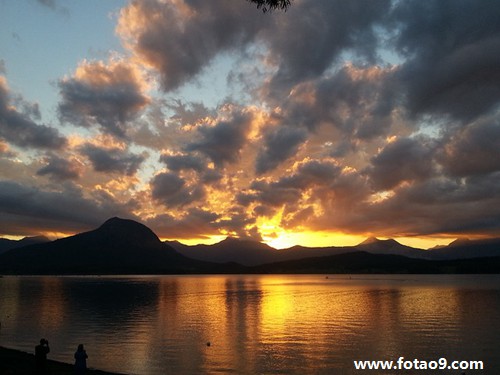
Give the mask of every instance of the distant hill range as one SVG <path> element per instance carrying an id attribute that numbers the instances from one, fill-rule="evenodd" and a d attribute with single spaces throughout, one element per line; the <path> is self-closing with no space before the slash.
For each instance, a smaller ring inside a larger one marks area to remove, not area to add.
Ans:
<path id="1" fill-rule="evenodd" d="M 50 241 L 47 237 L 43 236 L 37 236 L 33 237 L 26 237 L 20 240 L 12 240 L 0 238 L 0 254 L 1 254 L 9 250 L 30 245 L 35 244 L 45 243 Z"/>
<path id="2" fill-rule="evenodd" d="M 28 238 L 18 241 L 0 239 L 0 274 L 185 274 L 222 273 L 500 273 L 500 239 L 476 241 L 456 241 L 445 247 L 428 250 L 417 249 L 403 245 L 394 240 L 382 240 L 370 238 L 356 246 L 313 248 L 297 246 L 288 249 L 278 250 L 259 242 L 229 238 L 217 244 L 188 246 L 175 241 L 162 242 L 149 228 L 132 220 L 113 218 L 108 220 L 97 229 L 54 241 L 41 237 Z"/>
<path id="3" fill-rule="evenodd" d="M 211 245 L 202 245 L 188 246 L 175 241 L 166 242 L 181 254 L 194 259 L 217 262 L 233 262 L 248 266 L 254 266 L 271 263 L 315 257 L 338 255 L 347 253 L 362 252 L 378 255 L 393 255 L 402 256 L 414 259 L 433 260 L 454 260 L 500 256 L 500 238 L 485 240 L 458 240 L 447 246 L 428 250 L 419 249 L 403 245 L 393 239 L 381 240 L 374 238 L 370 238 L 355 246 L 333 247 L 311 247 L 295 246 L 287 249 L 277 250 L 260 242 L 227 238 L 221 242 Z"/>

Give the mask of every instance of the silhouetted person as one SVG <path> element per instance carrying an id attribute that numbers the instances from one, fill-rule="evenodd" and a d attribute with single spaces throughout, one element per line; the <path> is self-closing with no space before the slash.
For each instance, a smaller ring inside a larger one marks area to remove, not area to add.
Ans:
<path id="1" fill-rule="evenodd" d="M 75 367 L 74 365 L 75 373 L 77 375 L 81 375 L 85 374 L 87 368 L 86 361 L 88 357 L 85 350 L 84 351 L 84 346 L 83 344 L 79 344 L 77 350 L 74 355 L 75 361 Z"/>
<path id="2" fill-rule="evenodd" d="M 47 355 L 50 351 L 49 344 L 47 340 L 42 338 L 40 341 L 40 344 L 35 347 L 35 373 L 37 374 L 44 375 L 48 374 Z"/>

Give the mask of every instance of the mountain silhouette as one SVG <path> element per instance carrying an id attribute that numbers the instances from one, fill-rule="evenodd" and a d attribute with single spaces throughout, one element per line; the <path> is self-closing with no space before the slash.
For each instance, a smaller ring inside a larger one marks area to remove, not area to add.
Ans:
<path id="1" fill-rule="evenodd" d="M 368 238 L 364 240 L 364 241 L 359 244 L 360 245 L 367 245 L 379 242 L 380 241 L 382 241 L 375 237 L 368 237 Z"/>
<path id="2" fill-rule="evenodd" d="M 162 274 L 202 272 L 206 272 L 212 269 L 211 264 L 187 258 L 176 252 L 173 248 L 163 243 L 148 227 L 132 220 L 121 219 L 116 217 L 108 220 L 97 229 L 47 243 L 32 245 L 7 251 L 0 256 L 0 271 L 5 273 L 32 274 L 145 274 L 153 273 Z"/>
<path id="3" fill-rule="evenodd" d="M 210 245 L 200 245 L 188 246 L 176 241 L 167 242 L 181 254 L 194 259 L 223 263 L 228 262 L 235 262 L 247 266 L 258 266 L 263 264 L 290 261 L 308 258 L 331 256 L 349 253 L 359 252 L 359 251 L 376 255 L 396 255 L 414 259 L 431 260 L 445 260 L 492 257 L 500 256 L 500 239 L 480 240 L 456 241 L 447 246 L 428 250 L 424 250 L 404 245 L 393 239 L 381 240 L 371 236 L 356 246 L 328 247 L 316 247 L 294 246 L 287 249 L 277 250 L 265 244 L 256 241 L 228 238 L 218 243 Z"/>
<path id="4" fill-rule="evenodd" d="M 251 266 L 276 261 L 278 255 L 277 250 L 263 243 L 255 241 L 238 239 L 233 237 L 229 237 L 224 240 L 216 244 L 208 245 L 203 244 L 191 246 L 184 245 L 176 241 L 166 242 L 183 255 L 197 260 L 217 262 L 220 263 L 235 262 L 247 266 Z"/>
<path id="5" fill-rule="evenodd" d="M 14 246 L 0 255 L 0 273 L 7 274 L 144 274 L 227 273 L 320 273 L 325 272 L 340 273 L 497 273 L 500 269 L 500 239 L 457 241 L 445 247 L 429 250 L 423 250 L 405 246 L 392 239 L 384 240 L 370 238 L 355 246 L 335 247 L 311 247 L 295 246 L 288 249 L 278 250 L 259 242 L 234 238 L 228 238 L 216 244 L 188 246 L 175 241 L 163 243 L 151 229 L 135 221 L 115 217 L 108 220 L 94 230 L 50 242 L 43 238 L 29 238 L 18 241 L 0 241 L 0 245 Z"/>
<path id="6" fill-rule="evenodd" d="M 428 259 L 430 254 L 426 251 L 406 246 L 401 244 L 394 240 L 380 240 L 372 237 L 355 246 L 329 247 L 313 247 L 295 246 L 286 249 L 278 250 L 260 242 L 248 240 L 241 240 L 233 238 L 228 238 L 218 243 L 210 245 L 202 245 L 188 246 L 175 241 L 168 243 L 183 255 L 190 257 L 194 259 L 217 262 L 235 262 L 247 266 L 255 266 L 270 263 L 302 259 L 306 258 L 328 256 L 336 255 L 361 251 L 374 254 L 401 255 L 412 258 L 421 259 Z"/>
<path id="7" fill-rule="evenodd" d="M 418 249 L 408 246 L 402 244 L 393 239 L 380 240 L 374 237 L 371 237 L 354 247 L 358 251 L 362 251 L 367 252 L 373 254 L 396 255 L 400 255 L 405 256 L 410 258 L 421 259 L 431 259 L 430 253 L 425 250 Z"/>
<path id="8" fill-rule="evenodd" d="M 448 246 L 451 247 L 456 246 L 460 246 L 469 245 L 473 243 L 473 240 L 472 240 L 468 238 L 460 238 L 451 242 Z"/>
<path id="9" fill-rule="evenodd" d="M 161 241 L 151 229 L 144 225 L 135 221 L 113 217 L 104 222 L 94 233 L 111 237 L 113 237 L 114 242 L 125 241 L 131 244 L 154 244 L 158 245 Z"/>
<path id="10" fill-rule="evenodd" d="M 430 250 L 428 251 L 433 259 L 447 260 L 452 259 L 465 259 L 480 258 L 500 256 L 500 238 L 492 238 L 490 239 L 471 240 L 469 239 L 460 239 L 452 242 L 448 246 Z"/>
<path id="11" fill-rule="evenodd" d="M 0 254 L 1 254 L 9 250 L 35 244 L 49 242 L 51 241 L 45 236 L 35 236 L 33 237 L 25 237 L 20 240 L 12 240 L 0 238 Z"/>

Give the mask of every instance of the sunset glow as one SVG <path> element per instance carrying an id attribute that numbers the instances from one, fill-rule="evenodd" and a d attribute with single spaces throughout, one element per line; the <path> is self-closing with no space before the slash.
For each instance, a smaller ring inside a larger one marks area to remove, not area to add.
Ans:
<path id="1" fill-rule="evenodd" d="M 64 1 L 1 2 L 0 8 L 0 238 L 46 235 L 52 239 L 94 229 L 113 216 L 136 220 L 150 227 L 161 239 L 178 240 L 186 244 L 215 243 L 229 236 L 260 241 L 281 250 L 296 245 L 316 247 L 357 245 L 368 237 L 393 238 L 406 245 L 423 248 L 445 245 L 458 238 L 500 237 L 500 94 L 498 21 L 490 16 L 498 13 L 498 5 L 475 3 L 374 0 L 353 7 L 334 1 L 295 0 L 288 10 L 263 13 L 249 1 L 122 0 L 68 3 Z"/>

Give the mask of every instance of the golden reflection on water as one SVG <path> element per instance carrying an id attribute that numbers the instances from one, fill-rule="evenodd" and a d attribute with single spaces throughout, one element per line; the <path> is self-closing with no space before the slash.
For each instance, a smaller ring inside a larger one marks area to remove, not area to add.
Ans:
<path id="1" fill-rule="evenodd" d="M 500 302 L 498 279 L 493 289 L 485 289 L 470 281 L 471 285 L 440 284 L 440 279 L 415 278 L 411 279 L 336 276 L 328 278 L 318 275 L 302 276 L 174 276 L 113 279 L 44 278 L 0 280 L 0 292 L 7 302 L 0 304 L 0 320 L 6 320 L 6 329 L 2 326 L 0 344 L 19 348 L 32 347 L 44 332 L 55 345 L 50 357 L 70 362 L 76 343 L 86 344 L 91 367 L 136 374 L 184 373 L 188 374 L 229 372 L 241 374 L 268 373 L 322 373 L 351 374 L 353 360 L 412 358 L 433 359 L 440 356 L 497 361 L 495 348 L 500 338 L 500 324 L 497 318 Z"/>
<path id="2" fill-rule="evenodd" d="M 453 341 L 459 318 L 458 295 L 451 290 L 428 287 L 403 287 L 389 283 L 377 286 L 352 284 L 351 280 L 322 280 L 320 276 L 269 276 L 265 277 L 243 276 L 218 276 L 199 278 L 185 278 L 178 287 L 162 286 L 158 304 L 162 315 L 181 332 L 183 343 L 181 352 L 174 351 L 176 367 L 194 371 L 201 368 L 207 371 L 226 371 L 235 370 L 239 373 L 253 373 L 263 371 L 290 371 L 289 365 L 326 370 L 346 363 L 346 358 L 357 359 L 361 353 L 368 359 L 399 357 L 402 353 L 429 356 L 427 345 L 413 347 L 414 342 L 435 341 L 445 345 L 449 340 Z M 174 289 L 182 298 L 172 295 Z M 175 304 L 175 312 L 170 308 Z"/>

